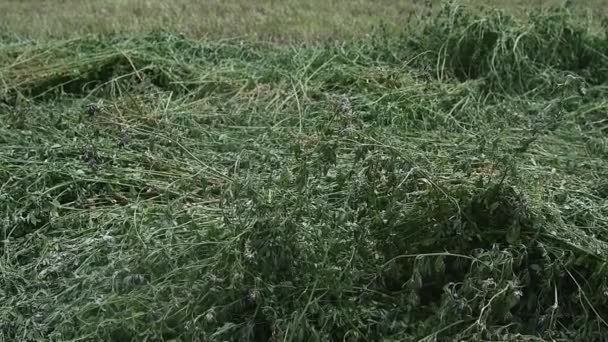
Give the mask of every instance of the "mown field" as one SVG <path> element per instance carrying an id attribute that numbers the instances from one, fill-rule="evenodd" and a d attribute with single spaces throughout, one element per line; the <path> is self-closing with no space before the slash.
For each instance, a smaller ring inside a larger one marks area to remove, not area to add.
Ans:
<path id="1" fill-rule="evenodd" d="M 296 0 L 175 0 L 171 1 L 157 0 L 46 0 L 3 0 L 0 4 L 0 26 L 22 36 L 39 39 L 58 38 L 78 38 L 85 34 L 130 33 L 146 33 L 157 28 L 212 40 L 237 39 L 283 42 L 312 42 L 350 39 L 368 35 L 371 26 L 382 24 L 392 33 L 401 31 L 413 17 L 436 11 L 441 8 L 442 0 L 308 0 L 304 1 Z M 608 12 L 608 0 L 460 0 L 459 3 L 466 5 L 482 5 L 506 10 L 515 15 L 521 15 L 531 8 L 545 8 L 564 4 L 585 11 L 585 15 L 599 23 Z"/>
<path id="2" fill-rule="evenodd" d="M 198 39 L 196 31 L 179 34 L 174 26 L 161 31 L 145 25 L 122 32 L 87 35 L 83 32 L 32 33 L 13 21 L 0 34 L 0 341 L 604 341 L 608 331 L 608 42 L 600 16 L 568 6 L 546 8 L 525 13 L 474 8 L 454 3 L 430 6 L 423 4 L 402 23 L 379 25 L 366 33 L 335 30 L 342 40 L 317 39 L 323 27 L 295 27 L 288 44 L 261 39 L 218 39 L 229 34 L 219 30 L 216 39 Z M 0 3 L 0 8 L 20 8 L 25 2 Z"/>

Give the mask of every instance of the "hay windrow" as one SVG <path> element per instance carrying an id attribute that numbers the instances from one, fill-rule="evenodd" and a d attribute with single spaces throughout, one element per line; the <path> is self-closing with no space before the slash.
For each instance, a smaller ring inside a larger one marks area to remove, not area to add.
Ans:
<path id="1" fill-rule="evenodd" d="M 480 13 L 449 3 L 443 11 L 404 28 L 403 35 L 379 35 L 343 44 L 312 44 L 296 46 L 199 41 L 169 33 L 36 42 L 22 41 L 7 33 L 0 51 L 0 300 L 0 340 L 59 341 L 83 339 L 118 341 L 133 340 L 212 341 L 507 340 L 600 341 L 608 332 L 607 276 L 608 230 L 606 112 L 606 39 L 567 8 L 535 13 L 524 19 L 493 11 Z"/>

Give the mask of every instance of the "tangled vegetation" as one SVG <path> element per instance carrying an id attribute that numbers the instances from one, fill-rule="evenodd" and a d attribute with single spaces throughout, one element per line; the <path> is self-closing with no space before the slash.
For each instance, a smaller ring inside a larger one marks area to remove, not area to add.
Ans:
<path id="1" fill-rule="evenodd" d="M 7 341 L 229 341 L 602 341 L 608 333 L 608 72 L 608 36 L 565 7 L 535 12 L 522 19 L 489 9 L 480 13 L 449 2 L 436 14 L 412 19 L 401 35 L 387 34 L 380 26 L 371 37 L 346 43 L 286 45 L 229 41 L 200 41 L 165 32 L 32 42 L 2 31 L 0 53 L 0 340 Z"/>

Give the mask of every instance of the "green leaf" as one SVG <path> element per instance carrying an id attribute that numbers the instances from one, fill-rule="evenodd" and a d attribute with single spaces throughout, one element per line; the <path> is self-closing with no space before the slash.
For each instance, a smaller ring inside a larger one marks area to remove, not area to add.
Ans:
<path id="1" fill-rule="evenodd" d="M 506 235 L 506 239 L 509 244 L 515 244 L 519 241 L 520 237 L 520 225 L 516 223 L 511 226 Z"/>

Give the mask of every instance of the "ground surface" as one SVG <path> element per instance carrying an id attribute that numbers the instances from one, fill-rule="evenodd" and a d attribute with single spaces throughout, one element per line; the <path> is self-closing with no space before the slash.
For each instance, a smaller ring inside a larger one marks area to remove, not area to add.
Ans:
<path id="1" fill-rule="evenodd" d="M 600 341 L 608 332 L 608 180 L 608 43 L 599 20 L 569 7 L 514 15 L 447 4 L 428 16 L 422 3 L 406 24 L 357 34 L 357 27 L 348 41 L 286 45 L 256 40 L 200 40 L 171 31 L 93 36 L 68 35 L 54 39 L 37 30 L 33 41 L 21 35 L 31 28 L 13 22 L 0 36 L 0 308 L 0 341 L 144 340 L 149 341 L 477 341 Z M 313 38 L 327 27 L 320 25 L 282 40 Z M 31 2 L 3 2 L 0 7 L 25 9 Z M 48 12 L 76 4 L 67 0 Z"/>

